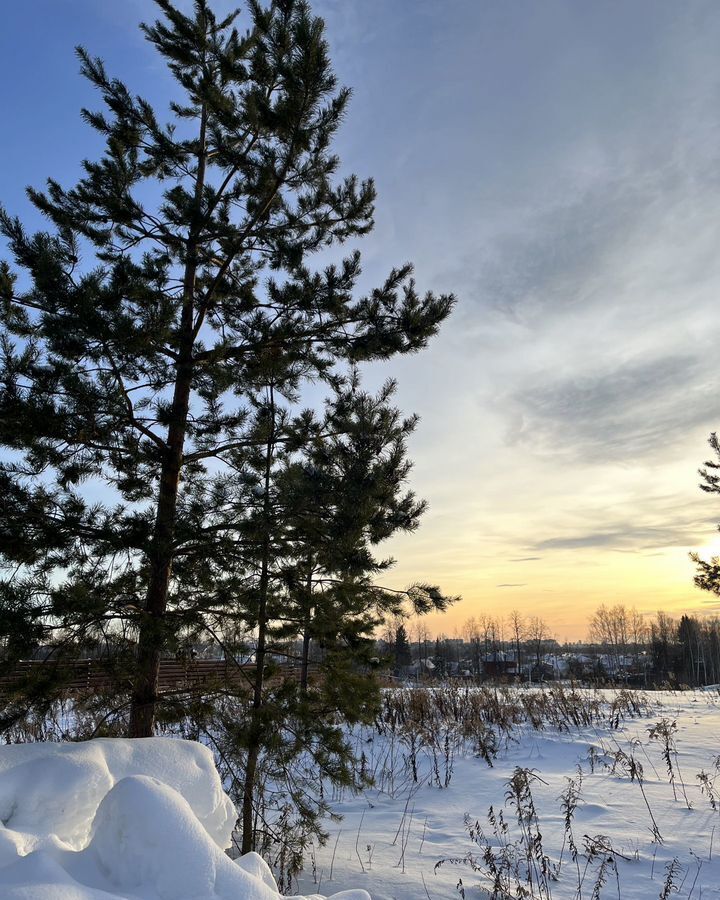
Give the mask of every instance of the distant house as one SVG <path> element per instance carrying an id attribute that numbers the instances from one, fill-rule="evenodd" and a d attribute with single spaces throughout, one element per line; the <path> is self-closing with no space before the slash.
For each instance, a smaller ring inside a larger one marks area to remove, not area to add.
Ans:
<path id="1" fill-rule="evenodd" d="M 414 662 L 409 666 L 402 668 L 408 677 L 414 678 L 418 679 L 422 677 L 434 677 L 436 674 L 436 666 L 432 660 L 429 659 L 425 660 L 421 659 Z"/>
<path id="2" fill-rule="evenodd" d="M 537 662 L 531 666 L 530 679 L 533 682 L 540 682 L 552 680 L 556 679 L 556 672 L 552 664 L 542 661 L 538 664 Z"/>
<path id="3" fill-rule="evenodd" d="M 499 650 L 485 654 L 482 659 L 482 673 L 484 677 L 493 678 L 501 677 L 514 678 L 518 673 L 517 668 L 517 664 L 514 651 L 506 650 Z"/>
<path id="4" fill-rule="evenodd" d="M 496 659 L 491 659 L 483 660 L 483 675 L 490 678 L 497 677 L 514 677 L 517 673 L 517 666 L 514 659 L 504 659 L 500 658 Z"/>

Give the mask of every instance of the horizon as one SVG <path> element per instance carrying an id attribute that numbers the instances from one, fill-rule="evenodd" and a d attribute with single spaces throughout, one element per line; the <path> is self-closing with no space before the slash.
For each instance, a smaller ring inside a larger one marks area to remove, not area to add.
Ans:
<path id="1" fill-rule="evenodd" d="M 692 550 L 707 558 L 720 551 L 718 503 L 699 489 L 698 469 L 711 454 L 706 441 L 720 423 L 720 406 L 712 351 L 720 332 L 716 307 L 720 286 L 720 69 L 716 64 L 720 8 L 711 2 L 614 4 L 592 7 L 565 2 L 526 4 L 370 0 L 361 7 L 338 0 L 317 0 L 311 8 L 325 18 L 331 57 L 340 82 L 354 89 L 338 144 L 342 172 L 375 177 L 378 193 L 375 231 L 362 241 L 364 289 L 376 284 L 393 265 L 415 261 L 419 289 L 456 293 L 459 305 L 436 339 L 419 356 L 365 367 L 364 382 L 374 388 L 390 376 L 398 379 L 397 405 L 422 419 L 410 443 L 413 489 L 431 505 L 417 533 L 394 538 L 380 551 L 399 560 L 385 583 L 397 589 L 424 580 L 464 599 L 447 613 L 426 618 L 428 629 L 451 633 L 474 615 L 505 616 L 512 608 L 545 618 L 557 640 L 581 639 L 597 605 L 623 603 L 645 615 L 720 612 L 718 598 L 693 586 Z M 97 139 L 80 119 L 80 106 L 98 107 L 98 99 L 79 75 L 73 48 L 78 42 L 106 60 L 109 72 L 166 109 L 170 82 L 136 26 L 155 15 L 149 0 L 115 4 L 42 1 L 7 11 L 0 60 L 6 85 L 6 118 L 21 137 L 2 146 L 0 198 L 9 211 L 35 227 L 40 223 L 23 194 L 25 185 L 41 186 L 49 175 L 67 186 L 76 179 L 81 159 L 97 152 Z M 29 70 L 18 34 L 33 33 L 36 47 Z"/>

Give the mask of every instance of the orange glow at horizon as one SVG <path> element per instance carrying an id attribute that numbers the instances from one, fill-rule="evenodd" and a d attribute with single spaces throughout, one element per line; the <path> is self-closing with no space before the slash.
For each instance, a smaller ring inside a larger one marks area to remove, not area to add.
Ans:
<path id="1" fill-rule="evenodd" d="M 511 611 L 516 610 L 527 619 L 535 615 L 545 620 L 552 636 L 561 642 L 585 640 L 587 636 L 590 618 L 598 606 L 621 604 L 635 609 L 650 620 L 661 610 L 674 618 L 686 613 L 702 617 L 720 612 L 720 599 L 695 587 L 693 583 L 695 568 L 685 548 L 673 548 L 663 552 L 643 555 L 569 551 L 556 561 L 542 565 L 535 561 L 511 569 L 505 564 L 499 564 L 497 569 L 475 574 L 468 572 L 439 572 L 435 580 L 447 594 L 460 595 L 462 599 L 446 612 L 425 617 L 423 622 L 432 635 L 460 636 L 466 621 L 471 617 L 488 616 L 505 621 Z M 697 548 L 704 559 L 720 551 L 716 541 L 713 547 Z M 397 587 L 408 586 L 396 575 L 387 583 Z M 532 583 L 520 580 L 527 575 Z"/>
<path id="2" fill-rule="evenodd" d="M 421 621 L 432 635 L 460 636 L 468 618 L 490 616 L 505 621 L 510 612 L 517 609 L 524 617 L 539 616 L 547 623 L 550 633 L 561 642 L 587 639 L 590 618 L 599 605 L 624 604 L 651 620 L 660 610 L 675 618 L 687 612 L 701 617 L 720 614 L 720 599 L 694 585 L 695 566 L 689 554 L 696 551 L 704 560 L 720 554 L 720 539 L 715 522 L 717 499 L 698 491 L 696 470 L 686 458 L 639 472 L 629 466 L 596 468 L 590 481 L 587 466 L 558 478 L 531 479 L 543 470 L 543 461 L 529 461 L 510 491 L 505 480 L 501 497 L 496 496 L 497 480 L 480 486 L 474 494 L 458 490 L 452 470 L 444 470 L 441 483 L 427 467 L 426 478 L 439 497 L 417 532 L 392 540 L 390 550 L 398 563 L 383 583 L 401 589 L 418 580 L 436 584 L 446 593 L 463 597 L 444 614 L 434 614 Z M 702 434 L 693 439 L 702 454 Z"/>

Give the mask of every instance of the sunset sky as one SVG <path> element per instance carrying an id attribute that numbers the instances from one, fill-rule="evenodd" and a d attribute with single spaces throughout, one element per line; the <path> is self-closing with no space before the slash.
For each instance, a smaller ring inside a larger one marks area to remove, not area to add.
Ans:
<path id="1" fill-rule="evenodd" d="M 697 469 L 708 456 L 707 435 L 720 426 L 717 355 L 720 321 L 720 7 L 716 0 L 642 0 L 595 3 L 572 0 L 316 0 L 312 8 L 325 17 L 336 72 L 355 93 L 337 145 L 346 171 L 375 177 L 379 194 L 375 231 L 359 245 L 365 257 L 363 288 L 374 286 L 394 264 L 414 260 L 419 288 L 457 294 L 457 311 L 428 349 L 415 357 L 367 369 L 368 386 L 396 376 L 399 406 L 422 417 L 411 445 L 414 489 L 431 504 L 421 529 L 387 547 L 399 561 L 387 584 L 429 580 L 465 598 L 452 612 L 428 625 L 451 635 L 469 616 L 519 611 L 544 617 L 559 639 L 585 636 L 587 618 L 597 604 L 623 602 L 644 611 L 715 610 L 714 598 L 693 588 L 689 550 L 720 551 L 718 497 L 700 492 Z M 14 139 L 0 142 L 0 198 L 9 210 L 34 223 L 22 188 L 51 176 L 71 184 L 82 156 L 96 154 L 97 142 L 80 120 L 79 106 L 98 104 L 78 73 L 72 46 L 83 43 L 134 89 L 162 103 L 168 99 L 168 77 L 137 29 L 137 21 L 154 17 L 151 0 L 29 0 L 3 11 L 0 48 L 4 122 Z"/>

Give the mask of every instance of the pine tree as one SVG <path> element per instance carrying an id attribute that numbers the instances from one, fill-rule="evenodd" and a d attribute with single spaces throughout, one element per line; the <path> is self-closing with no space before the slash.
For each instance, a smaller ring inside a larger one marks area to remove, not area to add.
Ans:
<path id="1" fill-rule="evenodd" d="M 697 569 L 694 581 L 697 587 L 711 592 L 720 596 L 720 558 L 714 557 L 708 561 L 700 558 L 695 552 L 691 557 Z M 703 491 L 710 493 L 720 493 L 720 443 L 717 434 L 713 432 L 709 439 L 709 443 L 716 456 L 715 460 L 706 461 L 705 466 L 699 470 L 702 480 L 700 487 Z"/>
<path id="2" fill-rule="evenodd" d="M 295 756 L 313 756 L 317 769 L 341 784 L 354 784 L 352 752 L 338 724 L 372 720 L 379 700 L 378 685 L 370 675 L 374 630 L 386 616 L 397 614 L 407 600 L 418 613 L 444 609 L 454 598 L 446 598 L 435 586 L 415 585 L 403 592 L 384 589 L 374 579 L 389 568 L 393 560 L 375 558 L 374 547 L 398 531 L 413 531 L 426 506 L 404 487 L 410 469 L 404 442 L 416 423 L 415 416 L 405 420 L 391 403 L 394 387 L 390 381 L 376 396 L 362 391 L 357 376 L 338 380 L 321 419 L 306 411 L 295 417 L 272 400 L 262 420 L 273 425 L 263 454 L 234 454 L 235 469 L 262 500 L 256 526 L 251 515 L 237 525 L 243 535 L 245 573 L 255 572 L 265 601 L 256 609 L 253 590 L 244 593 L 247 607 L 243 614 L 256 630 L 256 664 L 250 710 L 241 740 L 243 852 L 256 849 L 259 770 L 270 766 L 276 774 L 292 764 L 292 782 L 298 779 Z M 300 681 L 282 676 L 287 670 L 267 663 L 287 653 L 294 659 L 299 635 Z M 314 790 L 304 788 L 305 827 L 312 826 L 324 803 L 317 801 L 314 813 L 307 802 Z M 318 676 L 310 689 L 310 649 L 314 645 Z M 223 754 L 233 759 L 239 750 L 228 740 Z M 243 715 L 234 709 L 231 717 L 236 723 Z"/>
<path id="3" fill-rule="evenodd" d="M 408 666 L 412 663 L 412 657 L 410 644 L 405 626 L 401 623 L 396 630 L 394 646 L 395 663 L 398 669 Z"/>
<path id="4" fill-rule="evenodd" d="M 8 240 L 14 264 L 1 267 L 2 359 L 0 370 L 0 444 L 11 452 L 0 468 L 0 553 L 9 573 L 0 590 L 0 631 L 8 666 L 42 642 L 53 643 L 56 656 L 123 636 L 130 688 L 129 734 L 152 735 L 157 711 L 160 654 L 176 648 L 189 631 L 233 608 L 235 584 L 225 566 L 242 551 L 227 519 L 214 511 L 233 503 L 231 484 L 218 475 L 247 447 L 269 461 L 275 450 L 275 397 L 295 397 L 304 382 L 332 380 L 339 365 L 417 351 L 433 335 L 454 304 L 451 296 L 418 295 L 408 265 L 392 270 L 383 284 L 364 297 L 353 299 L 361 263 L 358 251 L 316 273 L 307 266 L 312 253 L 370 231 L 375 197 L 373 182 L 337 177 L 339 162 L 329 147 L 350 99 L 332 73 L 321 20 L 312 16 L 305 0 L 274 0 L 267 8 L 248 0 L 248 28 L 240 33 L 233 15 L 218 19 L 206 0 L 195 0 L 192 16 L 183 13 L 168 0 L 156 0 L 163 18 L 142 30 L 168 65 L 179 91 L 168 123 L 81 48 L 82 72 L 100 92 L 106 110 L 82 114 L 107 143 L 101 160 L 84 162 L 84 177 L 70 190 L 49 179 L 45 192 L 31 189 L 28 196 L 49 221 L 52 230 L 32 235 L 2 209 L 0 231 Z M 255 623 L 265 619 L 269 592 L 269 491 L 253 505 L 254 548 L 261 547 L 260 575 L 250 590 Z M 35 685 L 8 717 L 49 699 L 58 684 Z M 92 497 L 84 484 L 105 486 Z"/>

